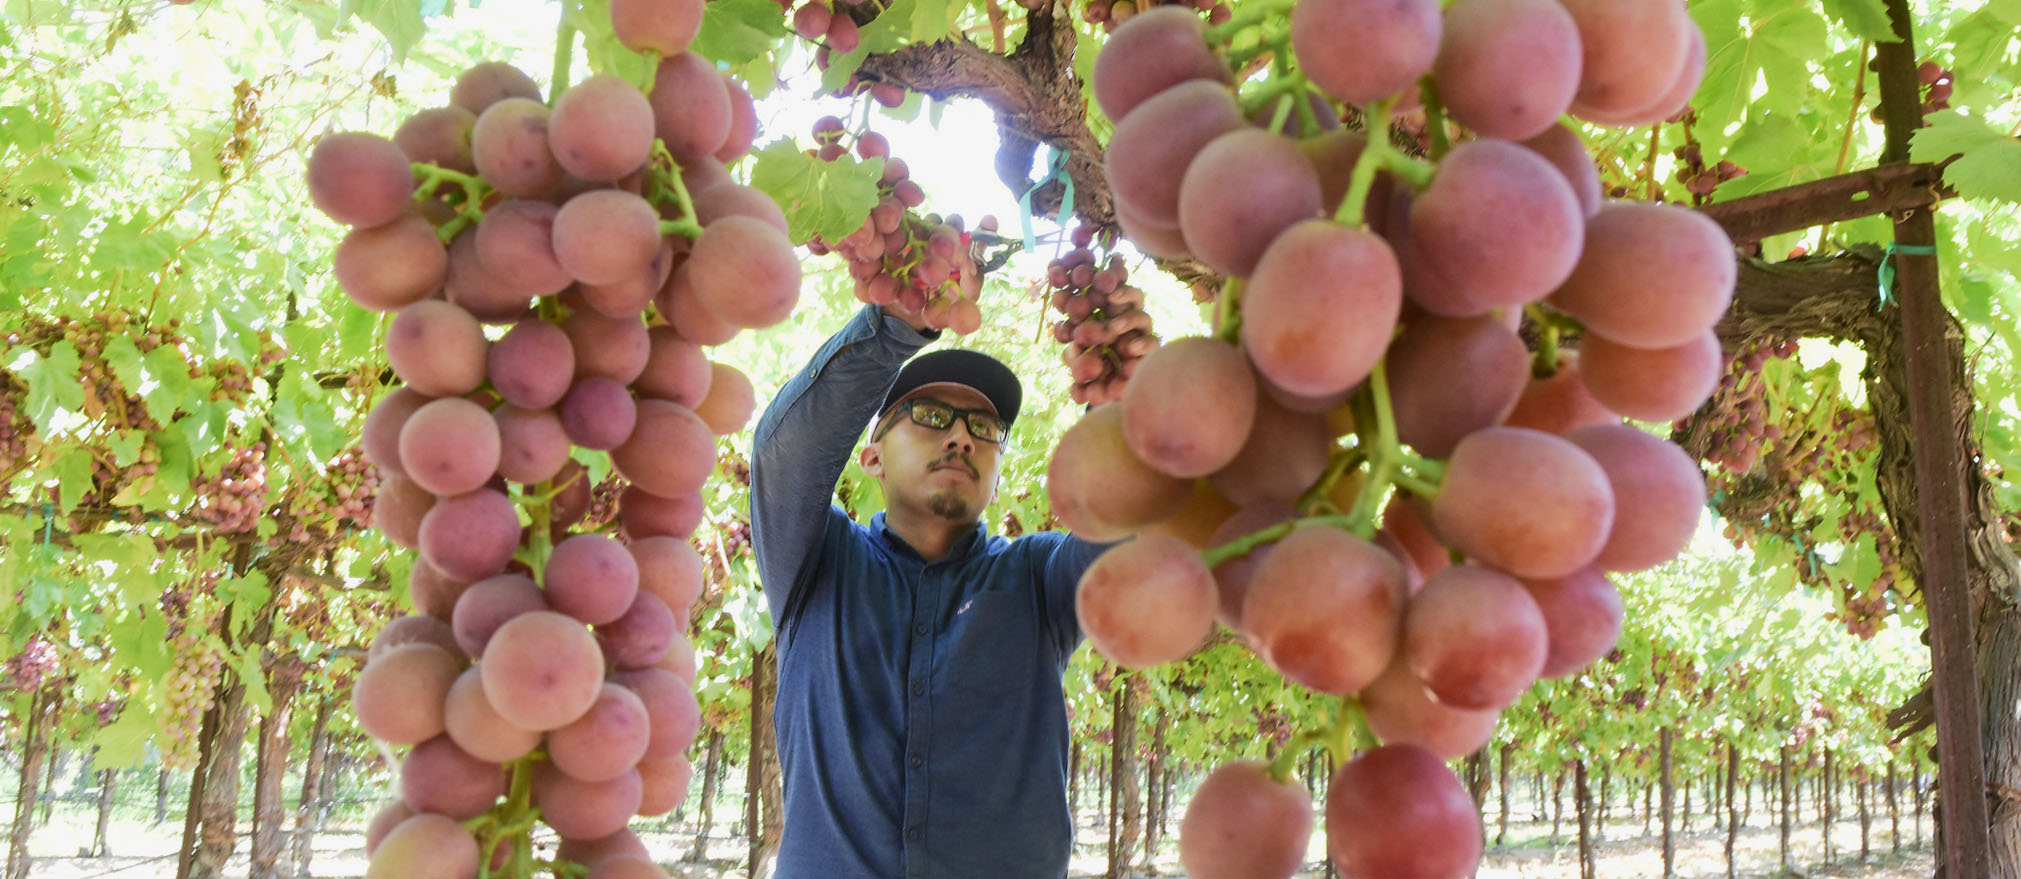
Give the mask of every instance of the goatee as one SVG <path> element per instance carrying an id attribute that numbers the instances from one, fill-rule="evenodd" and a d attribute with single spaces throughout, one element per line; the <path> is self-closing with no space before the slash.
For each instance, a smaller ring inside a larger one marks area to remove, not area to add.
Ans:
<path id="1" fill-rule="evenodd" d="M 973 518 L 976 514 L 958 494 L 944 491 L 932 494 L 927 498 L 926 508 L 929 513 L 949 521 L 962 522 Z"/>

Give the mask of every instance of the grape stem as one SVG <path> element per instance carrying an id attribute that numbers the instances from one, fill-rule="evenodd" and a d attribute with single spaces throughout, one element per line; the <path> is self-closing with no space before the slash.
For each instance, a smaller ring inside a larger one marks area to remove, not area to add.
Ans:
<path id="1" fill-rule="evenodd" d="M 1242 536 L 1203 552 L 1203 561 L 1210 569 L 1226 561 L 1243 556 L 1262 545 L 1282 538 L 1298 528 L 1316 526 L 1347 527 L 1349 520 L 1346 516 L 1323 515 L 1304 517 L 1280 523 Z"/>
<path id="2" fill-rule="evenodd" d="M 1232 41 L 1238 33 L 1258 23 L 1285 18 L 1295 4 L 1295 0 L 1253 0 L 1244 4 L 1228 21 L 1207 28 L 1205 34 L 1207 42 L 1211 45 L 1224 45 Z"/>
<path id="3" fill-rule="evenodd" d="M 410 167 L 418 179 L 414 188 L 413 201 L 420 202 L 432 197 L 439 186 L 446 182 L 455 184 L 461 188 L 465 199 L 456 216 L 436 230 L 438 238 L 446 244 L 468 227 L 482 220 L 484 213 L 481 205 L 491 191 L 489 184 L 479 177 L 466 174 L 431 163 L 413 162 Z"/>
<path id="4" fill-rule="evenodd" d="M 679 208 L 682 218 L 677 220 L 661 220 L 660 231 L 662 235 L 679 235 L 692 240 L 700 238 L 702 227 L 696 216 L 693 200 L 682 179 L 680 166 L 668 150 L 663 140 L 655 138 L 649 166 L 648 201 L 656 205 L 672 200 Z"/>
<path id="5" fill-rule="evenodd" d="M 1377 740 L 1367 722 L 1365 708 L 1356 697 L 1350 695 L 1341 697 L 1332 730 L 1327 743 L 1336 767 L 1344 765 L 1352 759 L 1356 753 L 1375 747 Z"/>
<path id="6" fill-rule="evenodd" d="M 1445 113 L 1433 77 L 1428 75 L 1420 80 L 1421 101 L 1426 112 L 1426 127 L 1431 139 L 1431 157 L 1434 162 L 1442 159 L 1451 150 L 1451 145 L 1445 124 Z"/>
<path id="7" fill-rule="evenodd" d="M 1320 731 L 1306 730 L 1297 734 L 1272 760 L 1268 766 L 1267 771 L 1271 779 L 1278 784 L 1289 784 L 1297 760 L 1303 756 L 1312 746 L 1326 743 L 1326 735 Z"/>
<path id="8" fill-rule="evenodd" d="M 1214 318 L 1215 338 L 1233 345 L 1238 345 L 1241 326 L 1240 303 L 1243 280 L 1231 275 L 1225 282 L 1220 296 L 1217 300 Z"/>
<path id="9" fill-rule="evenodd" d="M 1337 509 L 1326 497 L 1338 480 L 1348 472 L 1359 468 L 1367 459 L 1367 452 L 1363 447 L 1357 446 L 1349 449 L 1337 451 L 1331 458 L 1327 468 L 1319 480 L 1302 495 L 1296 505 L 1301 512 L 1309 514 L 1321 509 L 1331 510 L 1335 514 L 1346 513 Z"/>
<path id="10" fill-rule="evenodd" d="M 1409 157 L 1397 150 L 1390 142 L 1390 124 L 1396 98 L 1389 98 L 1371 105 L 1364 121 L 1367 144 L 1357 161 L 1351 176 L 1349 190 L 1333 217 L 1337 224 L 1362 228 L 1368 196 L 1378 171 L 1385 171 L 1411 184 L 1414 189 L 1421 190 L 1429 185 L 1436 172 L 1436 165 Z"/>
<path id="11" fill-rule="evenodd" d="M 1259 108 L 1275 102 L 1288 95 L 1297 94 L 1301 96 L 1308 82 L 1300 73 L 1287 73 L 1273 78 L 1243 99 L 1241 110 L 1246 118 Z"/>

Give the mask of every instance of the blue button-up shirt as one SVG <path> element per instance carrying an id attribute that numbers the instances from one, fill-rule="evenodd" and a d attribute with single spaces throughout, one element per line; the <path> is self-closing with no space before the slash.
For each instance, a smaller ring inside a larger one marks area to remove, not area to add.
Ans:
<path id="1" fill-rule="evenodd" d="M 776 866 L 778 879 L 1059 879 L 1065 874 L 1073 838 L 1066 793 L 1069 746 L 1062 675 L 1082 636 L 1073 611 L 1075 584 L 1102 547 L 1060 532 L 1038 533 L 1012 540 L 988 534 L 980 522 L 941 559 L 928 563 L 875 515 L 867 526 L 854 522 L 829 502 L 840 472 L 903 362 L 929 339 L 871 305 L 838 332 L 774 398 L 754 430 L 751 507 L 753 547 L 776 631 L 780 669 L 774 723 L 784 777 L 784 834 Z"/>

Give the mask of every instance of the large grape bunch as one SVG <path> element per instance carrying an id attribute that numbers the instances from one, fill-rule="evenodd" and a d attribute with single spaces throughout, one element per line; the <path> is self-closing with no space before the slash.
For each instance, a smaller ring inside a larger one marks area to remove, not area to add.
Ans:
<path id="1" fill-rule="evenodd" d="M 1197 259 L 1228 277 L 1214 335 L 1170 341 L 1144 357 L 1118 401 L 1094 407 L 1062 438 L 1048 466 L 1048 492 L 1057 518 L 1089 540 L 1131 539 L 1101 556 L 1078 584 L 1078 617 L 1094 646 L 1118 664 L 1139 668 L 1186 658 L 1220 620 L 1288 681 L 1342 699 L 1335 725 L 1304 732 L 1274 765 L 1232 762 L 1207 777 L 1181 825 L 1181 859 L 1198 878 L 1288 876 L 1300 865 L 1313 819 L 1309 797 L 1287 774 L 1300 753 L 1323 742 L 1343 761 L 1323 804 L 1330 856 L 1346 877 L 1467 877 L 1479 862 L 1482 834 L 1473 801 L 1445 762 L 1482 746 L 1500 714 L 1539 678 L 1574 674 L 1613 647 L 1624 608 L 1610 574 L 1662 565 L 1686 546 L 1707 499 L 1699 465 L 1674 444 L 1623 419 L 1664 425 L 1697 409 L 1719 381 L 1723 356 L 1712 328 L 1733 295 L 1735 250 L 1717 224 L 1678 206 L 1600 201 L 1594 166 L 1562 114 L 1610 125 L 1646 124 L 1673 116 L 1693 91 L 1703 65 L 1703 40 L 1677 0 L 1322 0 L 1297 0 L 1287 19 L 1259 16 L 1260 43 L 1292 49 L 1244 107 L 1200 17 L 1183 8 L 1145 10 L 1117 29 L 1095 64 L 1093 92 L 1116 127 L 1105 161 L 1123 229 L 1142 250 Z M 1410 159 L 1390 145 L 1391 112 L 1427 93 L 1431 160 Z M 1369 135 L 1328 127 L 1337 100 L 1359 109 Z M 1448 119 L 1468 134 L 1448 146 Z"/>
<path id="2" fill-rule="evenodd" d="M 1127 267 L 1119 254 L 1100 255 L 1113 244 L 1113 234 L 1099 234 L 1094 226 L 1082 223 L 1072 233 L 1073 248 L 1048 263 L 1046 283 L 1051 290 L 1049 305 L 1063 316 L 1052 327 L 1053 338 L 1064 346 L 1061 355 L 1071 378 L 1070 398 L 1076 403 L 1095 405 L 1120 400 L 1127 382 L 1145 356 L 1158 345 L 1149 314 L 1143 310 L 1144 291 L 1129 285 Z"/>
<path id="3" fill-rule="evenodd" d="M 861 226 L 836 242 L 815 238 L 808 244 L 814 255 L 837 254 L 846 260 L 857 299 L 865 303 L 895 306 L 921 315 L 930 327 L 967 335 L 981 328 L 983 317 L 978 304 L 983 282 L 982 271 L 970 247 L 972 237 L 959 216 L 920 215 L 913 210 L 923 205 L 926 196 L 902 159 L 891 157 L 888 140 L 873 130 L 856 135 L 853 148 L 859 159 L 883 161 L 878 200 Z M 825 162 L 841 161 L 850 152 L 845 125 L 838 117 L 828 116 L 816 121 L 812 130 L 818 148 L 809 152 Z M 996 231 L 996 218 L 984 216 L 977 229 L 988 234 Z"/>
<path id="4" fill-rule="evenodd" d="M 416 551 L 410 587 L 415 612 L 383 627 L 352 692 L 359 725 L 376 739 L 404 749 L 398 799 L 378 814 L 368 835 L 369 877 L 509 875 L 546 871 L 529 842 L 536 819 L 562 838 L 553 871 L 572 861 L 599 875 L 662 876 L 628 826 L 631 816 L 666 814 L 684 799 L 699 716 L 687 616 L 701 589 L 702 563 L 688 539 L 703 516 L 702 488 L 714 469 L 717 437 L 740 431 L 755 407 L 751 382 L 703 349 L 786 319 L 798 301 L 801 271 L 778 206 L 724 170 L 748 151 L 757 123 L 747 91 L 686 47 L 700 25 L 700 1 L 616 0 L 610 10 L 619 40 L 658 59 L 649 94 L 617 76 L 597 75 L 565 89 L 550 106 L 527 74 L 502 63 L 479 64 L 459 76 L 448 105 L 414 114 L 389 138 L 354 131 L 323 137 L 308 159 L 308 193 L 330 217 L 353 227 L 334 254 L 336 280 L 356 305 L 391 314 L 384 352 L 403 385 L 377 402 L 364 424 L 363 453 L 380 471 L 372 521 L 392 542 Z M 605 453 L 623 482 L 613 528 L 586 527 L 594 500 L 584 454 Z"/>

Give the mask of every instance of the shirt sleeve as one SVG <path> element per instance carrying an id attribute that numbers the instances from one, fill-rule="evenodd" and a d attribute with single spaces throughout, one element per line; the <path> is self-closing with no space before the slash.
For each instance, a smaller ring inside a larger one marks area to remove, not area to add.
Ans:
<path id="1" fill-rule="evenodd" d="M 1059 533 L 1057 541 L 1043 567 L 1042 586 L 1049 623 L 1060 643 L 1062 663 L 1075 650 L 1083 637 L 1076 610 L 1076 592 L 1083 572 L 1105 551 L 1116 544 L 1091 542 L 1068 533 Z"/>
<path id="2" fill-rule="evenodd" d="M 834 488 L 852 450 L 905 360 L 932 339 L 873 305 L 864 308 L 820 348 L 801 371 L 783 385 L 755 426 L 751 462 L 751 518 L 753 551 L 775 627 L 783 626 L 792 613 L 794 595 L 816 566 L 831 518 L 844 515 L 830 504 Z"/>

